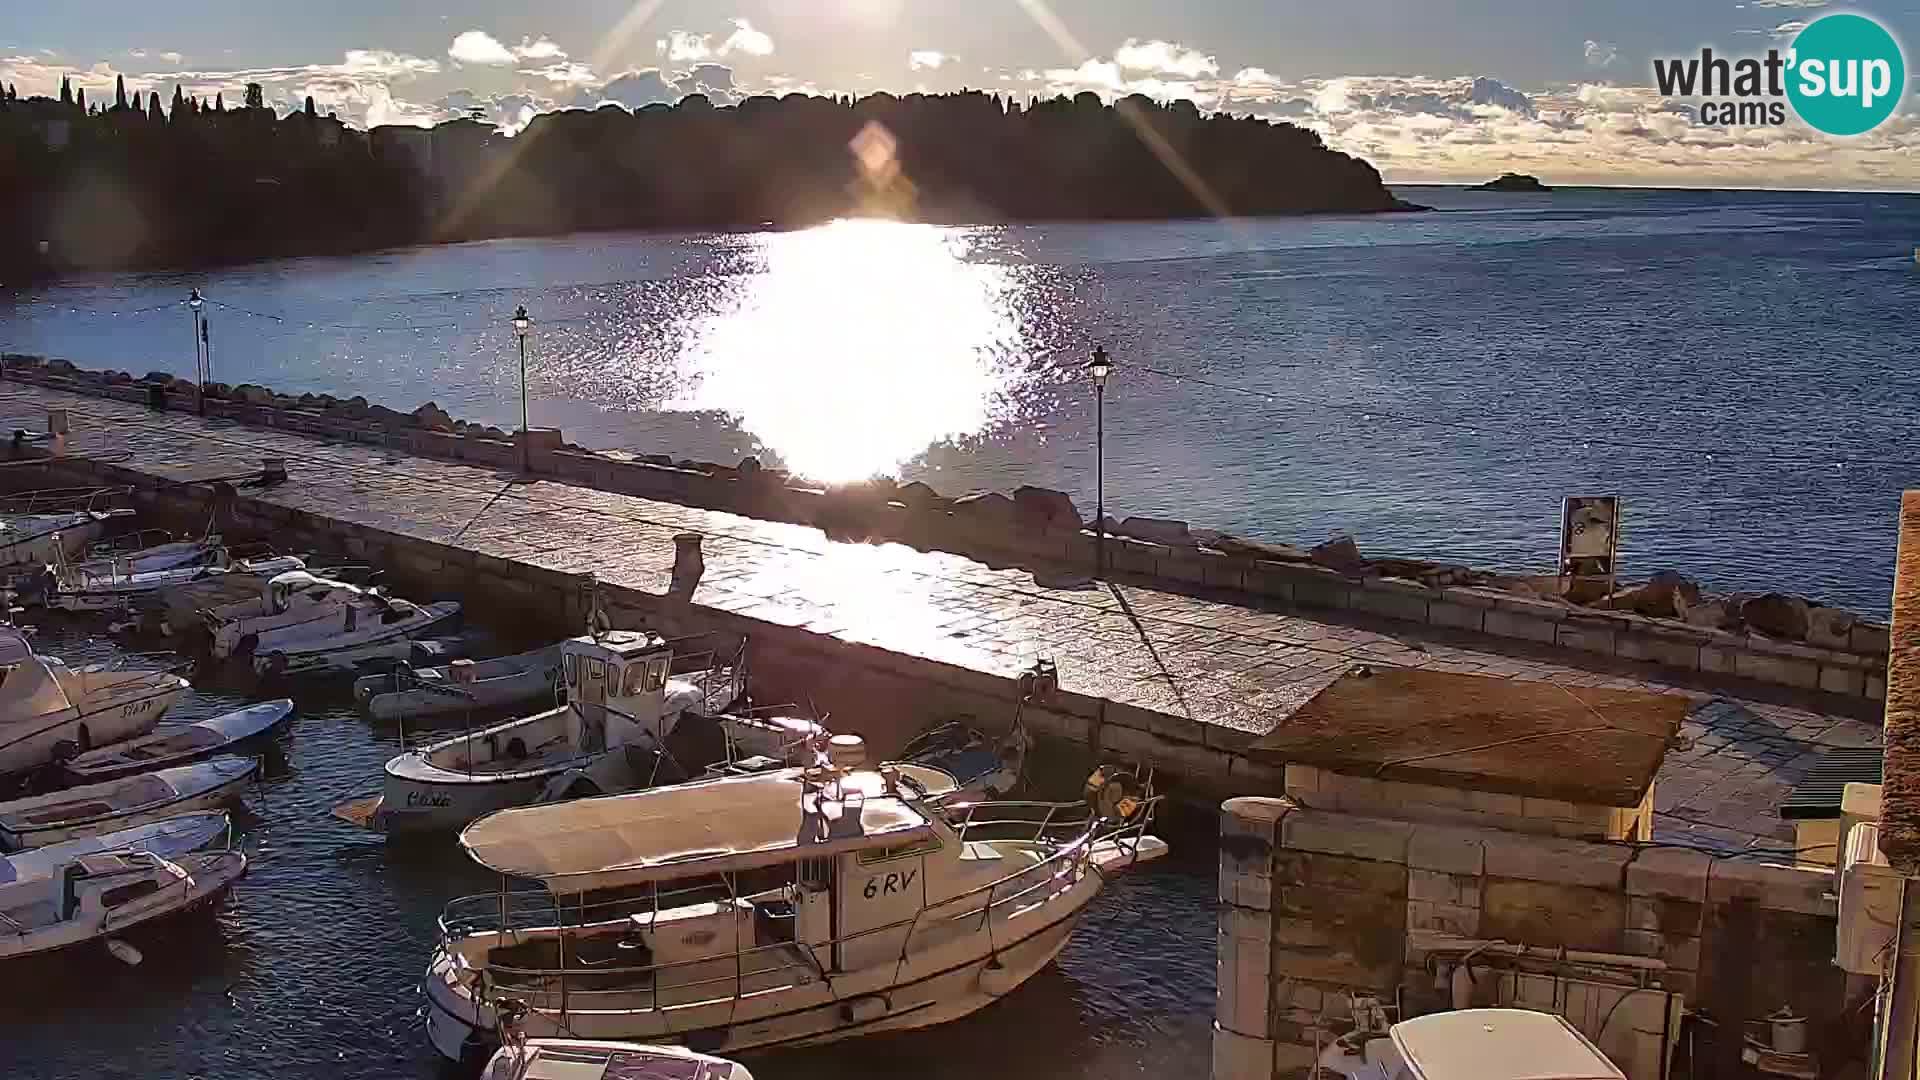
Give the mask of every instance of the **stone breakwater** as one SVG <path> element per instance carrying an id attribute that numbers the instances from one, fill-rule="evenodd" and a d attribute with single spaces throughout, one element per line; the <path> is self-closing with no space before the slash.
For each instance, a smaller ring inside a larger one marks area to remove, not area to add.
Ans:
<path id="1" fill-rule="evenodd" d="M 1566 594 L 1556 577 L 1506 574 L 1430 560 L 1365 556 L 1353 539 L 1340 537 L 1310 549 L 1248 539 L 1165 518 L 1107 518 L 1109 573 L 1172 591 L 1229 595 L 1250 602 L 1359 612 L 1700 672 L 1856 697 L 1884 698 L 1888 626 L 1790 593 L 1714 595 L 1683 576 L 1666 572 L 1608 595 Z M 515 469 L 571 484 L 759 518 L 815 526 L 836 540 L 902 543 L 1048 574 L 1092 569 L 1096 535 L 1066 493 L 1033 487 L 949 497 L 921 482 L 902 484 L 886 479 L 830 488 L 812 486 L 749 457 L 734 465 L 589 450 L 566 442 L 558 430 L 538 428 L 524 436 L 455 419 L 431 402 L 405 413 L 354 397 L 279 394 L 263 386 L 208 384 L 204 412 L 234 422 L 398 449 L 421 456 Z M 170 409 L 201 410 L 197 385 L 164 373 L 95 372 L 36 356 L 4 354 L 0 371 L 8 379 Z"/>

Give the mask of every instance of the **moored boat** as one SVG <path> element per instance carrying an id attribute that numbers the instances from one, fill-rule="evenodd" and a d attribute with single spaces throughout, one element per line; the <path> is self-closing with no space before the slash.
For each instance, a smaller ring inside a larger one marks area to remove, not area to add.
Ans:
<path id="1" fill-rule="evenodd" d="M 305 568 L 303 560 L 292 556 L 271 556 L 259 559 L 231 559 L 223 548 L 207 561 L 154 569 L 135 569 L 126 564 L 114 563 L 95 569 L 71 568 L 58 563 L 51 566 L 37 593 L 40 602 L 49 608 L 73 612 L 122 612 L 157 592 L 212 577 L 229 576 L 264 578 Z"/>
<path id="2" fill-rule="evenodd" d="M 89 784 L 185 764 L 231 751 L 249 742 L 260 739 L 287 721 L 294 709 L 293 701 L 283 698 L 249 706 L 206 719 L 171 726 L 137 739 L 98 748 L 70 759 L 61 766 L 70 780 L 77 784 Z"/>
<path id="3" fill-rule="evenodd" d="M 229 831 L 232 821 L 225 811 L 204 813 L 190 813 L 104 834 L 70 840 L 0 857 L 0 884 L 40 877 L 56 876 L 64 865 L 83 855 L 125 850 L 144 851 L 167 858 L 188 854 L 211 844 Z"/>
<path id="4" fill-rule="evenodd" d="M 355 698 L 365 712 L 376 720 L 390 720 L 505 708 L 554 698 L 561 668 L 561 646 L 555 645 L 530 652 L 474 662 L 456 661 L 443 667 L 403 668 L 387 674 L 365 676 L 355 682 Z"/>
<path id="5" fill-rule="evenodd" d="M 737 1062 L 677 1047 L 569 1039 L 522 1040 L 502 1047 L 488 1063 L 479 1080 L 754 1080 L 749 1070 Z"/>
<path id="6" fill-rule="evenodd" d="M 259 768 L 257 759 L 222 755 L 209 760 L 53 793 L 0 803 L 0 851 L 11 852 L 106 833 L 194 811 L 216 807 L 238 798 Z"/>
<path id="7" fill-rule="evenodd" d="M 501 874 L 503 891 L 456 900 L 447 907 L 425 981 L 429 1038 L 440 1054 L 456 1060 L 491 1039 L 505 1008 L 528 1036 L 688 1043 L 709 1054 L 803 1045 L 943 1023 L 967 1015 L 1014 990 L 1053 959 L 1111 874 L 1166 853 L 1166 843 L 1145 833 L 1155 805 L 1148 798 L 1126 822 L 1102 817 L 1085 804 L 979 803 L 950 814 L 925 803 L 886 766 L 869 771 L 858 739 L 836 737 L 828 765 L 495 812 L 463 830 L 460 844 L 476 862 Z M 510 894 L 507 879 L 537 880 L 544 892 Z"/>
<path id="8" fill-rule="evenodd" d="M 18 627 L 0 626 L 0 774 L 25 771 L 105 744 L 137 737 L 151 731 L 168 709 L 190 688 L 189 682 L 168 670 L 136 668 L 130 662 L 71 667 L 58 658 L 36 655 L 24 633 Z"/>
<path id="9" fill-rule="evenodd" d="M 247 858 L 237 850 L 189 855 L 170 860 L 146 851 L 120 851 L 81 855 L 71 860 L 54 876 L 27 879 L 0 886 L 0 959 L 12 959 L 96 941 L 114 942 L 108 936 L 201 906 L 219 897 L 244 873 Z M 123 945 L 114 954 L 137 962 L 138 953 Z"/>
<path id="10" fill-rule="evenodd" d="M 267 676 L 356 673 L 368 664 L 403 658 L 410 652 L 411 640 L 444 628 L 458 618 L 462 608 L 458 602 L 439 602 L 422 605 L 378 594 L 369 594 L 372 604 L 347 604 L 338 620 L 318 620 L 261 634 L 251 662 L 256 673 Z"/>

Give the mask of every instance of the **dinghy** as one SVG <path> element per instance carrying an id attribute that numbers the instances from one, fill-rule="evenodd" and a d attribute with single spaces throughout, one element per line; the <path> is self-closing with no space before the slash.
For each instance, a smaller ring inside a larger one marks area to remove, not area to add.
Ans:
<path id="1" fill-rule="evenodd" d="M 0 512 L 0 571 L 36 570 L 60 558 L 77 556 L 102 536 L 110 523 L 130 519 L 135 512 L 130 509 L 82 509 L 18 514 Z"/>
<path id="2" fill-rule="evenodd" d="M 261 633 L 251 662 L 255 672 L 264 676 L 357 673 L 365 666 L 408 655 L 411 640 L 445 627 L 460 615 L 461 604 L 449 601 L 421 605 L 376 593 L 367 593 L 366 602 L 345 604 L 339 618 L 310 621 Z"/>
<path id="3" fill-rule="evenodd" d="M 567 1039 L 524 1040 L 502 1047 L 489 1062 L 479 1080 L 754 1080 L 750 1072 L 742 1064 L 678 1047 Z"/>
<path id="4" fill-rule="evenodd" d="M 72 564 L 74 569 L 92 572 L 104 572 L 119 566 L 127 572 L 147 572 L 210 563 L 217 552 L 224 550 L 224 542 L 218 534 L 211 534 L 195 540 L 177 541 L 162 530 L 143 530 L 139 533 L 125 534 L 90 546 L 79 561 Z"/>
<path id="5" fill-rule="evenodd" d="M 56 657 L 36 656 L 24 633 L 14 626 L 0 626 L 0 774 L 24 771 L 111 742 L 133 738 L 151 731 L 170 706 L 189 689 L 190 683 L 169 671 L 135 668 L 121 664 L 88 665 L 74 670 Z"/>
<path id="6" fill-rule="evenodd" d="M 0 803 L 0 851 L 17 851 L 89 836 L 93 836 L 194 811 L 219 806 L 237 798 L 259 769 L 256 758 L 222 756 L 201 762 L 49 794 Z"/>
<path id="7" fill-rule="evenodd" d="M 501 889 L 453 901 L 445 909 L 424 984 L 430 1042 L 453 1061 L 494 1040 L 505 1019 L 525 1037 L 692 1043 L 725 1055 L 950 1023 L 1006 996 L 1053 961 L 1096 896 L 1119 871 L 1165 855 L 1168 845 L 1146 832 L 1157 801 L 1150 797 L 1120 821 L 1078 804 L 978 803 L 958 812 L 928 805 L 887 766 L 868 770 L 860 739 L 839 735 L 820 766 L 495 812 L 463 830 L 460 845 L 475 862 L 501 875 Z M 540 891 L 512 892 L 508 881 L 537 881 Z"/>
<path id="8" fill-rule="evenodd" d="M 816 723 L 794 717 L 725 715 L 724 708 L 742 694 L 737 665 L 721 679 L 692 680 L 670 676 L 674 654 L 663 638 L 643 632 L 611 631 L 570 639 L 559 647 L 568 704 L 435 742 L 388 761 L 381 794 L 348 800 L 334 808 L 335 817 L 386 833 L 455 830 L 488 811 L 536 802 L 623 791 L 694 779 L 709 765 L 759 756 L 776 766 L 810 760 L 828 733 Z"/>
<path id="9" fill-rule="evenodd" d="M 0 886 L 0 959 L 18 958 L 94 941 L 116 944 L 108 936 L 209 903 L 225 892 L 246 870 L 245 854 L 232 851 L 185 855 L 173 861 L 143 850 L 80 855 L 64 865 L 56 876 L 35 878 Z M 123 944 L 113 953 L 130 963 L 138 963 L 139 953 Z"/>
<path id="10" fill-rule="evenodd" d="M 476 662 L 456 661 L 444 667 L 406 668 L 387 674 L 367 676 L 355 681 L 355 699 L 369 716 L 380 721 L 505 708 L 553 698 L 560 678 L 562 646 L 555 645 L 531 652 Z"/>
<path id="11" fill-rule="evenodd" d="M 39 599 L 48 608 L 73 612 L 120 612 L 160 590 L 223 575 L 262 578 L 305 568 L 303 560 L 292 556 L 274 556 L 254 560 L 230 558 L 223 547 L 211 561 L 158 569 L 135 570 L 124 564 L 89 570 L 53 564 L 48 576 L 40 582 Z"/>
<path id="12" fill-rule="evenodd" d="M 83 855 L 125 850 L 146 851 L 169 859 L 203 849 L 227 833 L 231 826 L 230 816 L 224 812 L 188 814 L 96 836 L 77 839 L 0 857 L 0 885 L 27 879 L 57 876 L 64 865 Z"/>
<path id="13" fill-rule="evenodd" d="M 74 784 L 91 784 L 190 763 L 219 754 L 228 753 L 249 742 L 260 739 L 287 721 L 294 709 L 293 701 L 284 698 L 256 704 L 203 720 L 169 726 L 144 737 L 103 747 L 77 756 L 64 763 L 63 770 Z"/>
<path id="14" fill-rule="evenodd" d="M 1017 718 L 1014 726 L 1005 737 L 995 740 L 963 722 L 939 724 L 912 740 L 899 756 L 898 761 L 933 770 L 950 780 L 948 799 L 955 802 L 999 799 L 1014 793 L 1023 781 L 1024 765 L 1032 740 Z"/>

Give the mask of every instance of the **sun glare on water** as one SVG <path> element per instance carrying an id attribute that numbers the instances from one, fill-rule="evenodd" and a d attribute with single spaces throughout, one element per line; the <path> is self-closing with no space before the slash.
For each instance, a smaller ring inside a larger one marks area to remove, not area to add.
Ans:
<path id="1" fill-rule="evenodd" d="M 1007 405 L 1008 394 L 1022 377 L 1020 323 L 1015 306 L 1020 287 L 1008 267 L 965 262 L 971 242 L 963 229 L 865 219 L 838 221 L 808 230 L 754 236 L 759 271 L 743 276 L 735 296 L 692 328 L 681 362 L 686 381 L 669 409 L 724 411 L 798 475 L 829 484 L 886 474 L 942 440 L 984 433 Z"/>

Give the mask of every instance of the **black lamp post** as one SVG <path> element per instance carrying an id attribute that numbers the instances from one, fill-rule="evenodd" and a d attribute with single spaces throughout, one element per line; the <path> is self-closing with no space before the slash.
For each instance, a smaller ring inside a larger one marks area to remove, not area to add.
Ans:
<path id="1" fill-rule="evenodd" d="M 194 287 L 187 302 L 190 308 L 194 324 L 194 338 L 196 358 L 196 380 L 199 386 L 198 411 L 201 416 L 205 415 L 205 404 L 208 375 L 208 366 L 206 362 L 206 336 L 203 326 L 203 313 L 204 299 L 198 289 Z"/>
<path id="2" fill-rule="evenodd" d="M 1111 359 L 1103 346 L 1096 346 L 1086 369 L 1092 377 L 1096 394 L 1096 554 L 1095 579 L 1103 579 L 1106 573 L 1104 514 L 1104 387 L 1113 367 Z"/>
<path id="3" fill-rule="evenodd" d="M 519 341 L 520 367 L 520 384 L 522 408 L 521 445 L 523 472 L 531 473 L 530 458 L 530 429 L 528 417 L 527 364 L 527 338 L 532 322 L 525 307 L 521 305 L 517 308 L 511 321 Z"/>

